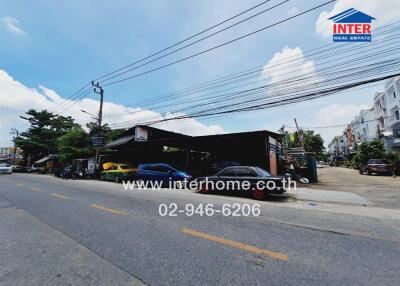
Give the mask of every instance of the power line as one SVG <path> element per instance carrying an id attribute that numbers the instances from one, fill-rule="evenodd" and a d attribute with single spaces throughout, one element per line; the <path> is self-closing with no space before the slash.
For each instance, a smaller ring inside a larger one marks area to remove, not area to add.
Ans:
<path id="1" fill-rule="evenodd" d="M 223 43 L 213 47 L 180 59 L 147 71 L 125 78 L 112 82 L 103 85 L 103 87 L 116 84 L 125 81 L 162 69 L 198 56 L 219 48 L 235 42 L 273 27 L 305 14 L 311 12 L 329 4 L 337 0 L 331 0 L 324 3 L 313 7 L 307 10 L 301 12 L 297 14 L 264 27 L 250 33 L 248 33 L 232 40 Z M 77 101 L 87 95 L 88 89 L 83 95 L 78 96 L 73 100 Z M 65 108 L 68 109 L 69 107 Z"/>
<path id="2" fill-rule="evenodd" d="M 333 125 L 317 126 L 313 126 L 303 127 L 303 129 L 318 129 L 331 128 L 335 128 L 344 127 L 350 125 L 359 125 L 370 122 L 378 121 L 381 119 L 387 119 L 392 118 L 397 116 L 395 115 L 391 115 L 393 116 L 389 116 L 381 117 L 377 119 L 365 120 L 362 122 L 349 123 Z M 290 126 L 286 126 L 285 124 L 286 127 L 290 128 L 294 128 L 296 127 Z"/>
<path id="3" fill-rule="evenodd" d="M 263 64 L 259 66 L 229 75 L 224 76 L 211 81 L 205 82 L 198 84 L 176 91 L 163 94 L 150 99 L 143 102 L 135 102 L 130 104 L 144 104 L 157 101 L 165 100 L 166 98 L 170 98 L 176 95 L 186 94 L 190 92 L 204 91 L 199 88 L 206 88 L 214 84 L 225 83 L 228 81 L 252 74 L 257 73 L 263 68 Z M 331 43 L 303 52 L 304 58 L 307 54 L 307 56 L 313 56 L 317 54 L 325 52 L 331 49 L 327 49 L 322 51 L 311 53 L 312 52 L 320 50 L 326 47 L 333 46 L 334 44 L 334 49 L 339 48 L 350 45 L 357 47 L 358 45 L 365 46 L 365 43 L 345 43 L 341 44 L 335 43 Z M 271 68 L 295 61 L 302 58 L 298 55 L 294 55 L 279 61 L 272 65 Z M 397 31 L 396 27 L 388 30 L 375 34 L 375 37 L 380 36 L 393 31 Z M 374 30 L 374 32 L 400 23 L 398 20 L 397 22 L 380 27 Z"/>
<path id="4" fill-rule="evenodd" d="M 385 83 L 380 83 L 378 84 L 371 84 L 364 86 L 356 88 L 353 88 L 340 92 L 341 95 L 347 93 L 353 92 L 357 90 L 367 89 L 378 86 L 383 86 L 384 84 Z M 208 121 L 212 119 L 213 120 L 217 118 L 223 118 L 228 116 L 230 114 L 221 114 L 223 115 L 218 115 L 210 116 L 206 118 L 203 119 L 203 121 Z M 294 128 L 296 127 L 290 126 L 286 126 L 285 124 L 286 127 L 290 128 Z M 175 122 L 174 125 L 179 124 L 179 122 Z M 349 124 L 342 124 L 344 125 L 340 125 L 340 126 L 344 126 Z"/>
<path id="5" fill-rule="evenodd" d="M 154 108 L 160 108 L 180 105 L 187 104 L 195 102 L 206 102 L 206 100 L 213 98 L 213 95 L 225 91 L 247 85 L 263 81 L 270 80 L 266 78 L 254 82 L 246 83 L 242 85 L 236 86 L 226 89 L 213 92 L 203 95 L 199 95 L 195 97 L 188 101 L 184 98 L 180 97 L 178 102 L 174 102 L 151 107 Z M 348 59 L 348 56 L 342 56 L 347 52 L 354 52 L 353 47 L 351 47 L 348 50 L 340 51 L 341 57 L 337 58 L 333 58 L 329 57 L 329 60 L 321 63 L 322 65 L 331 62 L 340 63 L 337 61 L 344 58 L 347 63 Z M 289 70 L 290 73 L 296 72 L 296 70 L 291 70 L 290 67 L 296 67 L 299 65 L 297 63 L 291 66 L 285 66 L 280 69 L 274 69 L 274 72 L 279 71 L 283 71 L 283 73 L 280 73 L 279 76 L 284 76 L 287 74 L 285 70 Z M 136 111 L 132 111 L 124 113 L 120 113 L 115 115 L 104 116 L 108 118 L 113 117 L 118 117 L 122 116 L 126 114 L 133 114 L 142 112 L 145 110 L 140 110 Z M 381 44 L 385 42 L 396 40 L 394 36 L 390 38 L 382 41 L 376 41 L 371 45 L 376 45 Z M 370 48 L 370 46 L 365 46 L 357 50 L 357 55 L 360 55 L 365 52 L 370 52 L 370 50 L 362 51 L 363 48 Z M 235 93 L 229 93 L 224 95 L 220 95 L 220 99 L 228 98 L 231 99 L 230 96 Z M 306 60 L 316 60 L 328 58 L 329 54 L 325 55 L 325 56 L 317 58 L 310 58 Z M 387 46 L 391 45 L 396 43 L 389 43 L 389 44 L 377 46 L 377 50 Z M 336 55 L 339 51 L 334 50 L 331 54 Z M 300 69 L 304 70 L 301 66 Z M 215 88 L 221 87 L 220 85 Z M 307 68 L 313 68 L 312 66 Z M 256 77 L 260 77 L 258 74 Z M 250 78 L 254 78 L 255 76 L 253 76 Z M 273 85 L 270 85 L 270 89 Z M 245 80 L 249 78 L 244 78 Z M 281 82 L 278 83 L 281 84 Z"/>
<path id="6" fill-rule="evenodd" d="M 54 113 L 59 115 L 65 111 L 70 108 L 74 105 L 80 101 L 77 100 L 70 100 L 72 101 L 68 101 L 66 106 L 57 112 Z M 89 94 L 93 92 L 92 88 L 91 88 L 83 94 L 82 98 L 86 97 Z"/>
<path id="7" fill-rule="evenodd" d="M 162 53 L 163 52 L 175 47 L 196 37 L 209 31 L 230 21 L 255 9 L 271 1 L 272 0 L 268 0 L 262 2 L 247 9 L 231 17 L 209 27 L 197 33 L 175 43 L 152 54 L 120 68 L 104 75 L 96 78 L 92 81 L 99 81 L 99 80 L 132 66 Z M 88 90 L 87 87 L 91 85 L 91 81 L 83 86 L 66 99 L 67 100 L 79 96 L 82 92 L 86 94 Z M 63 105 L 65 101 L 60 104 Z"/>
<path id="8" fill-rule="evenodd" d="M 283 81 L 272 84 L 261 86 L 253 89 L 241 91 L 233 93 L 229 93 L 217 101 L 207 103 L 212 104 L 217 103 L 220 101 L 231 100 L 235 95 L 241 102 L 237 104 L 242 104 L 247 103 L 242 101 L 243 95 L 248 94 L 251 92 L 258 90 L 264 90 L 266 89 L 271 90 L 271 87 L 275 86 L 280 87 L 283 89 L 287 88 L 282 84 L 287 84 L 296 85 L 297 91 L 303 84 L 308 82 L 304 80 L 313 81 L 315 74 L 319 73 L 319 76 L 326 77 L 330 74 L 334 74 L 338 72 L 334 70 L 340 70 L 343 64 L 339 62 L 335 62 L 334 66 L 329 66 L 315 72 L 310 73 L 311 76 L 296 77 Z M 368 55 L 361 56 L 358 58 L 353 58 L 354 62 L 356 62 L 363 59 L 364 57 L 370 60 L 374 57 L 381 57 L 385 53 L 391 53 L 397 47 Z M 184 109 L 176 110 L 172 111 L 172 113 L 177 112 L 182 112 L 189 109 L 192 109 L 199 106 L 198 104 L 191 107 Z M 353 66 L 353 61 L 349 62 L 346 58 L 346 62 L 342 63 L 344 64 L 352 64 Z M 320 73 L 325 70 L 331 71 L 327 74 Z M 252 98 L 250 101 L 251 102 L 255 101 Z M 360 56 L 361 54 L 359 51 L 358 53 Z M 220 106 L 215 108 L 221 108 Z M 346 79 L 346 76 L 343 78 Z"/>
<path id="9" fill-rule="evenodd" d="M 218 45 L 196 53 L 191 55 L 169 63 L 160 66 L 143 72 L 135 75 L 131 76 L 118 80 L 102 85 L 104 86 L 108 86 L 123 82 L 143 75 L 151 73 L 187 60 L 209 52 L 222 47 L 243 39 L 273 27 L 308 13 L 318 9 L 331 3 L 337 0 L 331 0 L 319 5 L 318 5 L 294 15 L 259 29 L 228 41 Z"/>
<path id="10" fill-rule="evenodd" d="M 157 121 L 147 122 L 147 124 L 151 125 L 162 122 L 173 120 L 178 120 L 186 118 L 195 118 L 208 116 L 218 114 L 223 114 L 241 112 L 249 111 L 254 110 L 259 110 L 276 106 L 280 106 L 297 102 L 304 101 L 317 98 L 324 96 L 333 94 L 347 89 L 366 84 L 384 80 L 393 77 L 400 75 L 399 73 L 383 76 L 347 84 L 313 91 L 293 97 L 289 100 L 285 98 L 265 103 L 262 103 L 245 107 L 238 108 L 221 111 L 217 111 L 213 112 L 207 111 L 200 113 L 188 115 L 174 117 Z M 389 64 L 393 65 L 392 63 Z"/>
<path id="11" fill-rule="evenodd" d="M 284 95 L 288 94 L 289 98 L 286 99 L 290 101 L 290 96 L 294 95 L 293 94 L 292 90 L 286 88 L 283 93 L 277 93 L 277 95 L 273 96 L 266 97 L 267 95 L 263 92 L 263 88 L 267 88 L 269 86 L 262 86 L 257 89 L 261 90 L 257 93 L 255 93 L 255 95 L 259 94 L 263 96 L 264 100 L 274 99 L 276 97 L 281 97 Z M 223 106 L 218 106 L 212 109 L 216 110 L 220 110 L 227 107 L 239 105 L 243 106 L 245 103 L 250 104 L 255 102 L 258 100 L 250 99 L 247 101 L 243 102 L 243 101 L 233 104 L 231 104 Z M 356 79 L 358 78 L 362 78 L 366 75 L 360 73 L 361 72 L 356 69 L 351 69 L 354 70 L 353 74 L 357 76 Z M 348 74 L 344 74 L 344 75 L 336 79 L 337 80 L 341 80 L 341 81 L 345 80 L 349 78 Z M 254 89 L 252 90 L 248 90 L 242 91 L 237 95 L 241 95 L 243 96 L 247 94 L 250 92 L 254 91 Z M 379 64 L 376 64 L 370 68 L 370 72 L 371 74 L 371 70 L 376 72 L 377 66 L 377 65 L 382 63 L 377 63 Z M 299 86 L 294 88 L 298 93 L 301 89 L 300 88 L 302 85 L 301 81 L 297 81 L 299 82 Z M 326 85 L 327 82 L 332 81 L 332 79 L 328 80 L 330 81 L 324 81 L 319 84 L 323 85 L 322 84 Z M 198 113 L 190 114 L 190 116 L 201 114 L 201 112 L 196 112 Z M 206 111 L 210 111 L 210 109 L 206 109 Z M 306 86 L 302 89 L 305 90 Z M 178 111 L 174 111 L 174 112 L 178 113 Z M 124 122 L 120 123 L 118 124 L 123 124 Z M 338 72 L 334 72 L 333 74 L 334 74 Z M 303 80 L 304 82 L 304 77 Z"/>
<path id="12" fill-rule="evenodd" d="M 114 78 L 118 77 L 122 75 L 130 72 L 144 66 L 170 55 L 182 50 L 207 39 L 223 32 L 229 29 L 247 21 L 256 17 L 271 10 L 284 4 L 288 2 L 290 0 L 285 0 L 273 6 L 261 11 L 242 20 L 224 28 L 204 37 L 203 37 L 184 46 L 174 50 L 168 53 L 151 60 L 122 72 L 116 74 L 112 76 L 102 80 L 99 82 L 105 82 Z"/>
<path id="13" fill-rule="evenodd" d="M 259 7 L 271 1 L 272 0 L 268 0 L 262 2 L 243 11 L 231 17 L 211 26 L 205 29 L 178 42 L 160 50 L 152 54 L 134 62 L 130 64 L 124 66 L 114 71 L 108 73 L 95 79 L 94 80 L 94 81 L 98 81 L 103 78 L 123 70 L 132 66 L 136 64 L 144 61 L 161 53 L 177 46 L 192 39 L 213 29 L 226 23 Z"/>

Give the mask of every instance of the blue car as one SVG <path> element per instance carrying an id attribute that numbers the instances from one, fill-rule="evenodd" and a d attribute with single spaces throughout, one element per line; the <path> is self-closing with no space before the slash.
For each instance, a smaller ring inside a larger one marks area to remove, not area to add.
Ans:
<path id="1" fill-rule="evenodd" d="M 179 170 L 174 166 L 170 164 L 160 163 L 149 163 L 145 164 L 141 164 L 137 167 L 137 171 L 135 175 L 135 180 L 151 181 L 156 182 L 154 181 L 162 182 L 162 187 L 168 187 L 170 182 L 187 180 L 188 181 L 190 180 L 191 176 L 189 173 Z"/>

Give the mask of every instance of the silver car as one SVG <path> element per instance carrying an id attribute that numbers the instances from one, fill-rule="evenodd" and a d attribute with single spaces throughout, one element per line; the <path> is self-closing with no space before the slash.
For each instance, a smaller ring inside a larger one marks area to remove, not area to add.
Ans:
<path id="1" fill-rule="evenodd" d="M 2 163 L 1 165 L 0 163 L 0 174 L 12 174 L 12 167 L 11 165 Z"/>

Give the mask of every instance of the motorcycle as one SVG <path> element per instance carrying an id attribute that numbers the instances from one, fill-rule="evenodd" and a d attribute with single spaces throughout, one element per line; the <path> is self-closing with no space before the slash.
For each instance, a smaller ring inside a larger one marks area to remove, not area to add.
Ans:
<path id="1" fill-rule="evenodd" d="M 305 177 L 304 178 L 301 174 L 297 173 L 296 172 L 293 166 L 291 166 L 286 170 L 285 175 L 286 177 L 297 182 L 300 182 L 304 184 L 308 184 L 309 183 L 309 179 Z"/>

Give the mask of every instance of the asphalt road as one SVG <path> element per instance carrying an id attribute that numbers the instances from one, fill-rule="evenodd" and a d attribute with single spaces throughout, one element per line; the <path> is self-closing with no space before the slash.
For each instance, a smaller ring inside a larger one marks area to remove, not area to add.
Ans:
<path id="1" fill-rule="evenodd" d="M 376 206 L 385 208 L 400 209 L 400 177 L 393 178 L 392 176 L 372 175 L 361 175 L 357 170 L 341 167 L 326 167 L 318 169 L 319 182 L 316 184 L 310 185 L 311 188 L 349 192 L 357 194 L 371 202 Z"/>
<path id="2" fill-rule="evenodd" d="M 47 176 L 22 174 L 0 176 L 0 285 L 245 285 L 397 285 L 400 280 L 400 224 L 398 219 L 379 211 L 350 213 L 351 207 L 339 206 L 331 207 L 276 200 L 261 202 L 261 217 L 225 217 L 220 214 L 209 217 L 196 215 L 190 217 L 180 213 L 175 217 L 161 217 L 158 212 L 160 203 L 176 203 L 180 209 L 186 204 L 214 203 L 217 208 L 226 203 L 256 203 L 248 198 L 215 196 L 179 191 L 123 191 L 122 185 L 95 181 L 67 181 Z"/>

